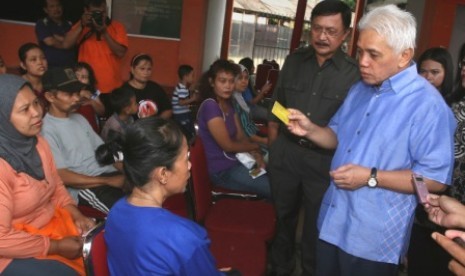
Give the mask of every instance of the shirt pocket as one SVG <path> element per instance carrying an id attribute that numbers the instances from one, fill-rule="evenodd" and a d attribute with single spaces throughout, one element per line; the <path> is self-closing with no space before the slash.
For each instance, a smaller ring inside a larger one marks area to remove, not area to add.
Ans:
<path id="1" fill-rule="evenodd" d="M 343 87 L 331 87 L 325 89 L 320 99 L 318 106 L 318 111 L 314 115 L 318 117 L 317 120 L 323 123 L 323 125 L 327 125 L 334 114 L 335 114 L 342 104 L 348 92 L 349 88 Z"/>
<path id="2" fill-rule="evenodd" d="M 290 108 L 295 108 L 300 110 L 304 110 L 306 109 L 308 104 L 306 102 L 304 85 L 303 84 L 293 83 L 295 84 L 291 84 L 284 86 L 284 89 L 286 97 L 286 103 L 282 103 L 287 108 L 292 107 Z"/>

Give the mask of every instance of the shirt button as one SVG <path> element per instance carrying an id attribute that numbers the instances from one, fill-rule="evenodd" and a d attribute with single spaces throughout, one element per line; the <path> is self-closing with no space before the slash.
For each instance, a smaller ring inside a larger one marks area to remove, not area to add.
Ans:
<path id="1" fill-rule="evenodd" d="M 360 133 L 360 131 L 357 131 L 357 135 L 361 134 Z"/>
<path id="2" fill-rule="evenodd" d="M 310 117 L 311 113 L 309 112 L 306 113 L 307 117 Z"/>
<path id="3" fill-rule="evenodd" d="M 314 96 L 317 94 L 315 92 L 311 94 Z"/>
<path id="4" fill-rule="evenodd" d="M 366 115 L 366 116 L 370 116 L 370 115 L 369 111 Z"/>
<path id="5" fill-rule="evenodd" d="M 347 152 L 350 153 L 351 151 L 351 149 L 348 149 Z"/>

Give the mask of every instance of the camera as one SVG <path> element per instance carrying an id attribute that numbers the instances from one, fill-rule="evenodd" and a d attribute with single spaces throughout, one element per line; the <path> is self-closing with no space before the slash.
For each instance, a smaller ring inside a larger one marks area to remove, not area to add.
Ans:
<path id="1" fill-rule="evenodd" d="M 103 12 L 99 11 L 92 11 L 91 15 L 92 19 L 96 22 L 95 23 L 101 26 L 105 25 L 104 24 Z"/>

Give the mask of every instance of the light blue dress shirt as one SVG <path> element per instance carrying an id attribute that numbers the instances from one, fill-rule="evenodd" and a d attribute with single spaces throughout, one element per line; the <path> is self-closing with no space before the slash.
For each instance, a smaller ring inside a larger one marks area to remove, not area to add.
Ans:
<path id="1" fill-rule="evenodd" d="M 412 63 L 409 67 L 383 82 L 380 87 L 373 87 L 360 81 L 352 87 L 346 100 L 328 126 L 337 134 L 338 146 L 332 162 L 331 170 L 350 163 L 370 168 L 374 167 L 384 171 L 409 170 L 441 183 L 450 183 L 454 157 L 454 134 L 456 123 L 453 114 L 436 89 L 417 73 L 416 65 Z M 407 249 L 417 199 L 414 194 L 405 194 L 381 188 L 372 188 L 365 186 L 353 191 L 337 188 L 332 181 L 322 201 L 318 223 L 321 239 L 335 245 L 344 251 L 357 257 L 373 261 L 397 264 Z"/>

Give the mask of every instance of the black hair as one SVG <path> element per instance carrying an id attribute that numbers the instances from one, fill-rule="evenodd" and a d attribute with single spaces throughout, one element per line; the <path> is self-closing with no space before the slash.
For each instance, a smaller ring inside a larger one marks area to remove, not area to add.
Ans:
<path id="1" fill-rule="evenodd" d="M 131 103 L 131 98 L 135 97 L 136 96 L 134 90 L 122 87 L 114 89 L 110 95 L 110 102 L 113 110 L 118 114 L 122 112 L 124 108 L 128 107 Z"/>
<path id="2" fill-rule="evenodd" d="M 42 8 L 47 8 L 48 4 L 48 0 L 43 0 L 42 3 Z M 62 4 L 62 0 L 58 0 L 59 3 Z"/>
<path id="3" fill-rule="evenodd" d="M 252 74 L 254 66 L 254 64 L 253 60 L 249 57 L 245 57 L 243 58 L 239 61 L 239 65 L 240 64 L 247 68 L 247 69 L 250 75 L 251 74 Z"/>
<path id="4" fill-rule="evenodd" d="M 178 76 L 181 81 L 186 75 L 187 75 L 193 71 L 193 67 L 189 65 L 183 64 L 184 65 L 180 65 L 178 69 Z"/>
<path id="5" fill-rule="evenodd" d="M 328 0 L 324 1 L 321 1 L 312 9 L 310 21 L 313 22 L 314 19 L 319 16 L 325 16 L 332 15 L 341 14 L 342 19 L 343 23 L 345 29 L 349 29 L 350 27 L 352 12 L 348 5 L 341 1 L 333 1 Z"/>
<path id="6" fill-rule="evenodd" d="M 143 53 L 141 53 L 134 55 L 133 58 L 132 57 L 130 65 L 132 69 L 133 68 L 137 66 L 141 61 L 149 61 L 153 66 L 153 61 L 151 57 L 147 54 Z M 130 80 L 134 78 L 133 74 L 130 71 Z"/>
<path id="7" fill-rule="evenodd" d="M 96 158 L 99 163 L 103 165 L 108 165 L 114 163 L 116 158 L 121 152 L 123 157 L 123 167 L 128 185 L 131 189 L 135 187 L 142 187 L 150 181 L 151 174 L 154 169 L 158 167 L 165 167 L 170 171 L 181 151 L 184 136 L 181 130 L 174 121 L 152 116 L 140 119 L 128 126 L 125 133 L 118 137 L 98 147 L 96 151 Z"/>
<path id="8" fill-rule="evenodd" d="M 433 47 L 435 48 L 430 48 L 421 54 L 417 62 L 417 69 L 420 74 L 421 65 L 424 61 L 428 60 L 432 60 L 441 64 L 444 70 L 444 79 L 440 87 L 439 91 L 445 99 L 452 91 L 453 85 L 453 71 L 452 58 L 448 50 L 444 48 L 438 47 Z"/>
<path id="9" fill-rule="evenodd" d="M 30 42 L 29 42 L 20 46 L 18 50 L 18 56 L 21 62 L 25 63 L 26 61 L 26 57 L 28 52 L 33 49 L 40 49 L 42 52 L 42 50 L 38 44 Z M 20 66 L 20 71 L 21 75 L 26 74 L 27 72 L 26 70 L 21 67 Z"/>
<path id="10" fill-rule="evenodd" d="M 84 0 L 84 7 L 88 8 L 91 7 L 99 7 L 103 5 L 104 3 L 106 6 L 106 0 Z"/>
<path id="11" fill-rule="evenodd" d="M 200 79 L 199 84 L 199 89 L 202 100 L 209 98 L 217 99 L 212 86 L 209 80 L 215 80 L 219 72 L 223 72 L 230 73 L 235 77 L 240 73 L 239 67 L 235 64 L 225 59 L 218 59 L 212 64 L 206 72 L 204 72 Z"/>
<path id="12" fill-rule="evenodd" d="M 89 78 L 89 84 L 87 84 L 86 89 L 87 89 L 93 93 L 95 93 L 96 89 L 97 81 L 94 71 L 90 64 L 89 64 L 85 62 L 79 62 L 74 66 L 73 71 L 76 72 L 79 70 L 84 69 L 88 72 Z"/>
<path id="13" fill-rule="evenodd" d="M 461 69 L 459 65 L 457 65 L 457 69 L 453 92 L 447 99 L 447 102 L 450 104 L 457 102 L 461 100 L 465 97 L 465 87 L 462 86 Z M 461 47 L 459 53 L 458 60 L 458 64 L 460 64 L 465 58 L 465 42 Z"/>

